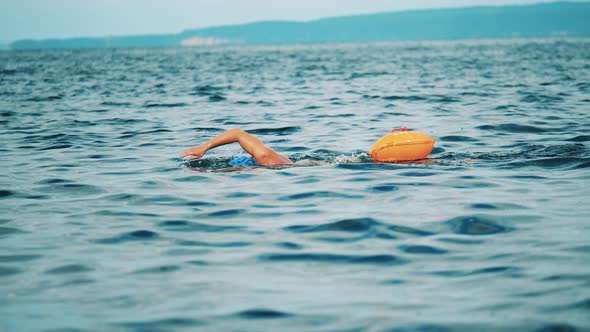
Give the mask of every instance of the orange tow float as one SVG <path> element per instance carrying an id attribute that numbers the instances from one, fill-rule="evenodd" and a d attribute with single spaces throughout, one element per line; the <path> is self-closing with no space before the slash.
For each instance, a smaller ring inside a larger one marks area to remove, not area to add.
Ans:
<path id="1" fill-rule="evenodd" d="M 407 161 L 423 159 L 431 153 L 434 147 L 435 139 L 422 133 L 409 131 L 406 127 L 394 129 L 388 134 L 376 141 L 371 150 L 370 155 L 376 162 L 388 162 Z"/>

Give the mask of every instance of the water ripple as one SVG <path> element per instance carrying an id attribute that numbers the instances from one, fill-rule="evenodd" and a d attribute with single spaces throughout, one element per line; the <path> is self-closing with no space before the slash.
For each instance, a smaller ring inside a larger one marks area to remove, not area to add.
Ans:
<path id="1" fill-rule="evenodd" d="M 94 241 L 101 244 L 119 244 L 123 242 L 132 241 L 146 241 L 158 239 L 160 237 L 158 233 L 152 231 L 146 230 L 137 230 L 130 232 L 121 234 L 115 237 L 98 240 Z"/>
<path id="2" fill-rule="evenodd" d="M 352 199 L 364 197 L 360 195 L 352 195 L 334 192 L 326 191 L 311 191 L 313 192 L 308 192 L 295 194 L 284 196 L 277 198 L 281 201 L 285 201 L 302 200 L 306 199 L 325 198 L 348 198 Z"/>
<path id="3" fill-rule="evenodd" d="M 271 135 L 269 134 L 281 136 L 284 135 L 290 135 L 297 132 L 301 130 L 301 127 L 297 126 L 286 126 L 288 127 L 271 128 L 267 128 L 249 129 L 248 132 L 255 135 Z"/>
<path id="4" fill-rule="evenodd" d="M 331 223 L 314 226 L 306 225 L 296 225 L 290 226 L 283 228 L 287 231 L 298 233 L 318 232 L 329 231 L 359 232 L 364 232 L 379 224 L 377 221 L 371 218 L 360 218 L 356 219 L 347 219 L 338 221 Z"/>
<path id="5" fill-rule="evenodd" d="M 292 314 L 286 312 L 269 309 L 247 309 L 249 310 L 244 310 L 237 313 L 236 316 L 245 319 L 270 319 L 283 318 L 293 316 Z"/>
<path id="6" fill-rule="evenodd" d="M 158 226 L 169 231 L 190 232 L 222 232 L 226 231 L 243 229 L 245 227 L 241 226 L 219 225 L 206 224 L 181 220 L 173 220 L 169 221 L 165 221 L 158 224 Z"/>
<path id="7" fill-rule="evenodd" d="M 133 331 L 169 331 L 177 329 L 192 328 L 198 327 L 206 325 L 205 323 L 195 319 L 189 318 L 184 318 L 169 318 L 152 320 L 123 322 L 117 323 L 112 324 L 113 326 L 120 327 Z"/>
<path id="8" fill-rule="evenodd" d="M 323 254 L 316 253 L 303 253 L 299 254 L 267 254 L 259 255 L 258 258 L 260 261 L 275 262 L 309 262 L 343 264 L 366 264 L 389 265 L 396 265 L 405 263 L 405 260 L 393 255 L 388 255 L 384 254 L 378 255 L 365 255 L 367 256 L 351 255 Z"/>
<path id="9" fill-rule="evenodd" d="M 445 222 L 451 229 L 455 233 L 459 234 L 472 235 L 488 235 L 502 233 L 511 231 L 512 229 L 508 227 L 503 226 L 499 224 L 495 221 L 491 219 L 483 217 L 475 216 L 459 216 L 446 221 Z"/>

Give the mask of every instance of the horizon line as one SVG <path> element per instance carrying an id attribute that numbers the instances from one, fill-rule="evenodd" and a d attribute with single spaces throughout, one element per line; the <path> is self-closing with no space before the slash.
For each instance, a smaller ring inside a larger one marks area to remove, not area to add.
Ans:
<path id="1" fill-rule="evenodd" d="M 291 23 L 299 23 L 303 24 L 316 22 L 326 20 L 340 18 L 358 17 L 385 14 L 416 12 L 448 10 L 462 10 L 474 8 L 492 8 L 515 7 L 521 7 L 558 4 L 579 3 L 590 3 L 590 0 L 561 0 L 549 1 L 539 0 L 539 1 L 526 4 L 510 4 L 488 5 L 475 5 L 460 7 L 444 7 L 422 8 L 396 10 L 335 16 L 329 16 L 305 20 L 290 20 L 272 19 L 252 21 L 248 21 L 240 23 L 213 25 L 197 28 L 186 28 L 182 30 L 174 32 L 149 32 L 129 34 L 84 35 L 64 37 L 28 38 L 21 38 L 5 41 L 0 40 L 0 47 L 5 46 L 10 47 L 13 43 L 23 41 L 56 41 L 72 39 L 107 38 L 132 37 L 135 36 L 160 36 L 181 34 L 188 31 L 195 31 L 228 27 L 244 26 L 249 25 L 272 22 Z"/>

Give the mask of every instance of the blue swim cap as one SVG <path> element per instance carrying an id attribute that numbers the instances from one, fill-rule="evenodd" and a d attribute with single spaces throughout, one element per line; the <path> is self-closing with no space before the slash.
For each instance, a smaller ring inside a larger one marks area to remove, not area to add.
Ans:
<path id="1" fill-rule="evenodd" d="M 256 166 L 258 165 L 256 162 L 253 158 L 249 157 L 241 156 L 243 157 L 237 157 L 229 161 L 230 165 L 235 166 Z"/>

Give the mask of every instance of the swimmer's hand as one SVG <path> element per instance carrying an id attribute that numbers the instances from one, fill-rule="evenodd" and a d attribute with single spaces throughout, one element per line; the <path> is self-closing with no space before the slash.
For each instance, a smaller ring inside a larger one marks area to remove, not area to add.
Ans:
<path id="1" fill-rule="evenodd" d="M 189 156 L 189 160 L 193 160 L 201 158 L 208 150 L 206 146 L 204 145 L 200 145 L 202 146 L 194 147 L 190 148 L 184 151 L 180 156 L 180 158 L 183 158 Z"/>

